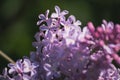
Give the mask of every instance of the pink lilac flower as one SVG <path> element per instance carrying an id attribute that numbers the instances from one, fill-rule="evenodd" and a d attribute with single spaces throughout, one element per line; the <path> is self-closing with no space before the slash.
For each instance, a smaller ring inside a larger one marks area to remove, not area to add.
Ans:
<path id="1" fill-rule="evenodd" d="M 120 33 L 119 28 L 120 30 L 120 25 L 118 24 L 114 25 L 113 22 L 108 22 L 104 20 L 103 19 L 103 24 L 101 26 L 97 27 L 97 28 L 96 30 L 94 26 L 90 21 L 88 24 L 88 28 L 91 34 L 90 35 L 92 36 L 92 40 L 90 41 L 92 41 L 96 44 L 99 44 L 96 46 L 99 46 L 99 49 L 103 49 L 106 53 L 107 54 L 111 55 L 112 56 L 115 61 L 116 59 L 116 62 L 120 63 L 120 58 L 117 54 L 117 53 L 120 49 Z"/>

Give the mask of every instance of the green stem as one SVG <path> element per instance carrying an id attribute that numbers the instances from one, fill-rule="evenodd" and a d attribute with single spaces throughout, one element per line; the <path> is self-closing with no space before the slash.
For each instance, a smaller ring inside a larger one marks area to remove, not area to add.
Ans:
<path id="1" fill-rule="evenodd" d="M 10 58 L 10 57 L 0 50 L 0 55 L 5 58 L 5 59 L 11 63 L 15 63 L 15 61 Z"/>

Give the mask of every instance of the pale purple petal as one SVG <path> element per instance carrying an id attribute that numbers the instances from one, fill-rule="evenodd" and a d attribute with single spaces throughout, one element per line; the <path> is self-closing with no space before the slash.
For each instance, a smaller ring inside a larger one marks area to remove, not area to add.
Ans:
<path id="1" fill-rule="evenodd" d="M 45 20 L 46 18 L 44 14 L 40 14 L 39 17 L 39 19 Z"/>
<path id="2" fill-rule="evenodd" d="M 56 13 L 52 13 L 51 17 L 53 18 L 57 18 L 58 16 L 58 14 Z"/>
<path id="3" fill-rule="evenodd" d="M 57 6 L 55 6 L 55 10 L 57 14 L 60 14 L 60 8 Z"/>
<path id="4" fill-rule="evenodd" d="M 44 31 L 49 29 L 48 26 L 42 25 L 42 26 L 38 28 L 42 31 Z"/>
<path id="5" fill-rule="evenodd" d="M 64 9 L 61 13 L 61 15 L 65 15 L 69 13 L 69 11 L 65 10 Z"/>
<path id="6" fill-rule="evenodd" d="M 82 24 L 81 23 L 78 19 L 74 24 L 74 25 L 78 26 Z"/>

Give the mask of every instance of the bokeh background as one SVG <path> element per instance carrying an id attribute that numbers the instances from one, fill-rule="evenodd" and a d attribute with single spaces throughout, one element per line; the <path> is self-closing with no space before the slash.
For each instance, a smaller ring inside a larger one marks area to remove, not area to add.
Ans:
<path id="1" fill-rule="evenodd" d="M 54 6 L 57 5 L 63 10 L 65 9 L 69 11 L 70 14 L 75 15 L 77 19 L 79 19 L 82 23 L 83 25 L 81 26 L 85 26 L 86 25 L 88 21 L 92 21 L 96 26 L 101 24 L 102 20 L 105 19 L 108 21 L 112 21 L 115 23 L 120 23 L 120 0 L 0 0 L 0 49 L 14 60 L 16 61 L 16 60 L 21 58 L 24 56 L 29 56 L 30 51 L 34 51 L 35 50 L 32 46 L 32 42 L 34 42 L 35 41 L 34 36 L 35 34 L 38 30 L 38 26 L 36 26 L 36 22 L 38 21 L 38 16 L 40 13 L 44 13 L 48 8 L 52 13 L 54 10 Z M 4 59 L 4 58 L 0 56 L 0 72 L 1 74 L 2 70 L 9 62 Z"/>

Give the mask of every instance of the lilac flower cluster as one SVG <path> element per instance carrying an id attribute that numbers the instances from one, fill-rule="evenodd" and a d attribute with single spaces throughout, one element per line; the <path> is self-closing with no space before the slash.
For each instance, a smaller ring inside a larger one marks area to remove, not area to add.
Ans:
<path id="1" fill-rule="evenodd" d="M 0 79 L 4 80 L 120 80 L 120 70 L 113 65 L 113 60 L 120 65 L 120 58 L 118 54 L 120 50 L 120 26 L 119 24 L 115 24 L 112 22 L 108 22 L 104 19 L 102 25 L 96 28 L 94 26 L 92 22 L 88 22 L 87 26 L 83 27 L 83 29 L 79 26 L 81 26 L 81 22 L 78 20 L 76 20 L 75 16 L 71 15 L 66 19 L 66 17 L 65 17 L 69 12 L 66 10 L 61 11 L 59 7 L 55 5 L 55 10 L 56 12 L 51 14 L 49 18 L 49 10 L 46 11 L 45 15 L 40 13 L 39 18 L 39 22 L 38 20 L 37 24 L 39 27 L 39 32 L 37 32 L 35 36 L 36 42 L 33 42 L 33 46 L 36 48 L 36 52 L 31 52 L 30 55 L 30 59 L 26 58 L 19 60 L 14 64 L 9 63 L 11 64 L 8 65 L 9 69 L 5 68 L 4 74 L 0 76 Z"/>
<path id="2" fill-rule="evenodd" d="M 36 74 L 36 70 L 34 69 L 38 66 L 36 64 L 32 63 L 31 62 L 29 59 L 25 58 L 23 59 L 21 59 L 16 62 L 17 63 L 12 63 L 8 64 L 9 70 L 7 70 L 7 68 L 4 69 L 3 76 L 0 76 L 0 80 L 29 80 Z"/>

